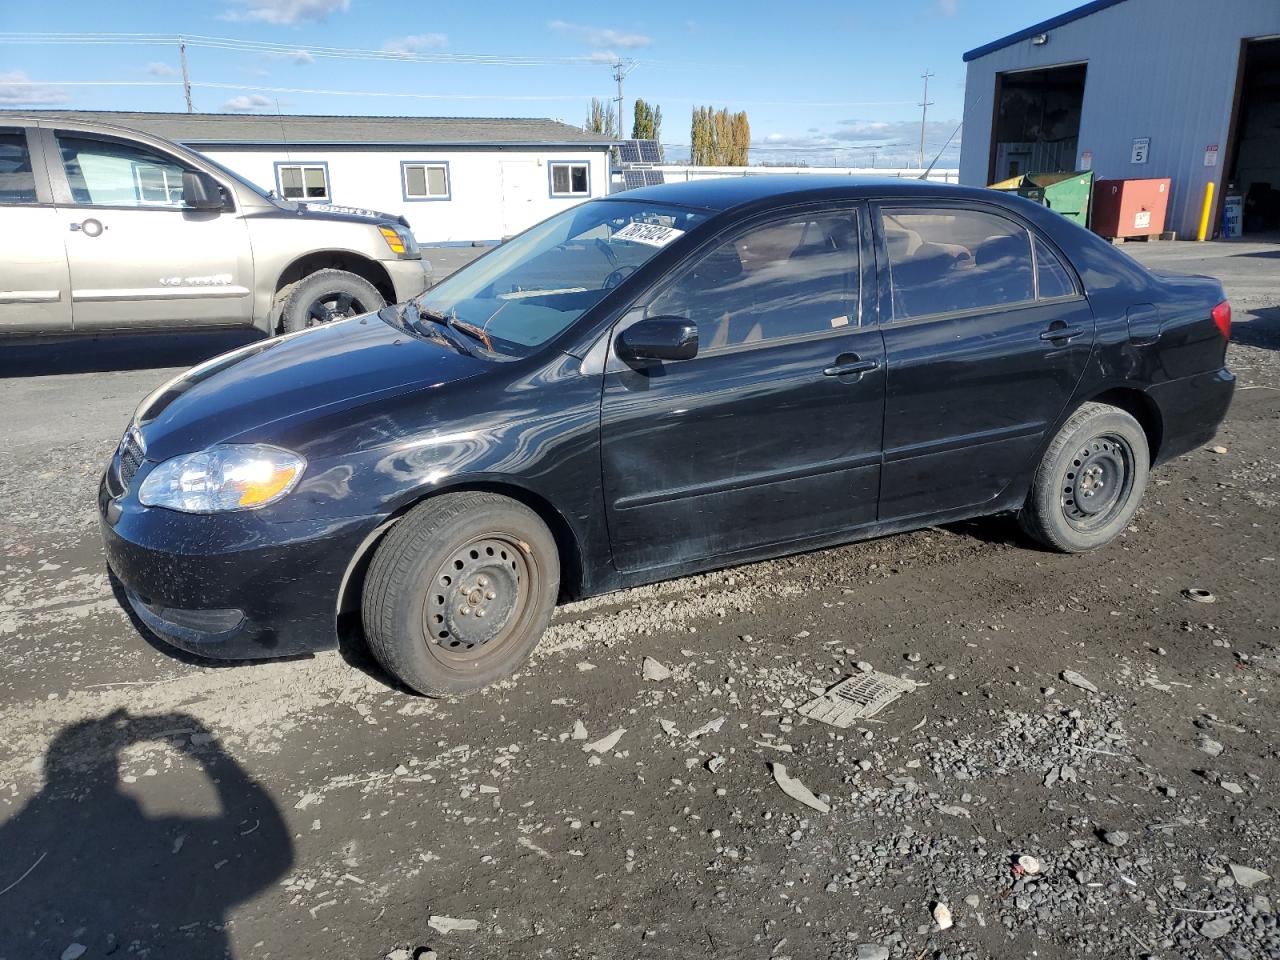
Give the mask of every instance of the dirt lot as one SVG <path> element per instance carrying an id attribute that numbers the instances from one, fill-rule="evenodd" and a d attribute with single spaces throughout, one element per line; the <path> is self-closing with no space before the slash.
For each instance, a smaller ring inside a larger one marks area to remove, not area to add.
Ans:
<path id="1" fill-rule="evenodd" d="M 8 657 L 0 681 L 0 957 L 302 958 L 465 957 L 1052 958 L 1280 957 L 1280 813 L 1280 576 L 1280 248 L 1179 243 L 1126 247 L 1155 267 L 1221 276 L 1237 309 L 1231 363 L 1241 382 L 1218 444 L 1160 469 L 1132 529 L 1099 555 L 1065 557 L 1034 550 L 1005 518 L 935 529 L 632 591 L 562 608 L 533 662 L 515 681 L 464 702 L 431 702 L 392 689 L 369 663 L 332 654 L 287 662 L 215 667 L 178 656 L 140 634 L 112 596 L 95 532 L 95 481 L 137 400 L 173 369 L 231 344 L 189 339 L 6 351 L 0 533 L 0 634 Z M 877 716 L 843 731 L 802 717 L 796 708 L 862 663 L 920 684 Z M 831 805 L 825 814 L 792 798 L 774 781 L 778 764 Z M 642 679 L 645 655 L 671 668 L 667 679 Z M 1182 596 L 1191 586 L 1213 592 L 1213 605 Z M 933 919 L 938 903 L 955 919 L 947 930 Z M 583 749 L 621 730 L 611 748 Z"/>

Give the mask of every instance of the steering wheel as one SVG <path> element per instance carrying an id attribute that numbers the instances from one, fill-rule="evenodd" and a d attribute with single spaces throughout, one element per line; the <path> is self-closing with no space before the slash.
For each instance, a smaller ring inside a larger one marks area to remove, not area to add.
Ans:
<path id="1" fill-rule="evenodd" d="M 602 289 L 612 289 L 616 287 L 625 279 L 636 271 L 637 267 L 629 264 L 618 268 L 610 273 L 605 279 L 603 283 Z"/>

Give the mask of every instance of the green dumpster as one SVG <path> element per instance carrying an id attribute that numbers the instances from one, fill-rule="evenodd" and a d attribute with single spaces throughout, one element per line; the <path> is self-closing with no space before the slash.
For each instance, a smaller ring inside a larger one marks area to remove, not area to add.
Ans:
<path id="1" fill-rule="evenodd" d="M 1023 197 L 1045 205 L 1082 226 L 1087 226 L 1089 202 L 1092 190 L 1093 171 L 1068 172 L 1024 174 L 991 185 L 991 189 L 1015 193 Z"/>

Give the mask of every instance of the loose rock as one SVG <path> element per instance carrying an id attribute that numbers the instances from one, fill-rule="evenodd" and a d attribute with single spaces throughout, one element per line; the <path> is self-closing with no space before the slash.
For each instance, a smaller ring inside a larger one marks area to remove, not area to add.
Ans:
<path id="1" fill-rule="evenodd" d="M 671 678 L 672 671 L 666 666 L 657 660 L 648 656 L 644 656 L 642 663 L 642 675 L 644 680 L 658 682 Z"/>

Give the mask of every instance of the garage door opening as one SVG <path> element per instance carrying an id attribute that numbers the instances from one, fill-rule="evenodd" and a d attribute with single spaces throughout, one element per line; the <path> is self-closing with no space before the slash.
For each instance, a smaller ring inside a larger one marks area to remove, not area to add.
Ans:
<path id="1" fill-rule="evenodd" d="M 993 183 L 1026 173 L 1069 172 L 1075 170 L 1086 72 L 1086 64 L 1072 64 L 1048 69 L 997 74 L 995 89 L 995 119 L 988 182 Z"/>
<path id="2" fill-rule="evenodd" d="M 1227 193 L 1243 196 L 1243 229 L 1246 234 L 1280 230 L 1280 38 L 1245 41 L 1239 94 L 1236 104 L 1235 132 L 1230 154 L 1232 162 L 1227 171 L 1228 185 Z"/>

